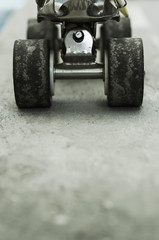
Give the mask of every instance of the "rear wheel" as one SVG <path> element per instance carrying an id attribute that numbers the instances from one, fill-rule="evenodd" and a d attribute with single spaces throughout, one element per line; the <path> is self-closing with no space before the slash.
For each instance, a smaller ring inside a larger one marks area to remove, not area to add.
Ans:
<path id="1" fill-rule="evenodd" d="M 43 21 L 39 23 L 36 19 L 30 19 L 28 20 L 27 35 L 27 39 L 45 39 L 49 40 L 50 44 L 50 46 L 52 49 L 56 49 L 57 42 L 58 36 L 58 30 L 55 24 L 49 21 Z"/>
<path id="2" fill-rule="evenodd" d="M 144 78 L 144 63 L 143 44 L 141 39 L 127 38 L 123 38 L 119 39 L 109 39 L 107 42 L 108 64 L 108 83 L 107 87 L 108 89 L 108 102 L 109 106 L 116 107 L 137 107 L 141 106 L 143 100 Z"/>
<path id="3" fill-rule="evenodd" d="M 47 40 L 17 40 L 14 46 L 13 69 L 14 84 L 15 96 L 16 102 L 19 108 L 43 107 L 49 107 L 51 104 L 51 100 L 50 77 L 50 68 L 49 64 L 50 58 L 49 48 L 49 44 Z"/>
<path id="4" fill-rule="evenodd" d="M 111 38 L 127 38 L 132 36 L 131 23 L 129 18 L 120 18 L 120 22 L 118 22 L 114 20 L 109 20 L 104 23 L 102 29 L 103 34 L 104 32 L 104 39 Z"/>

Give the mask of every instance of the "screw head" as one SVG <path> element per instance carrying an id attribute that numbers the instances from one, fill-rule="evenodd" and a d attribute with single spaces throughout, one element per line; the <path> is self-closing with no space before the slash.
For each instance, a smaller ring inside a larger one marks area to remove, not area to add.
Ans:
<path id="1" fill-rule="evenodd" d="M 84 38 L 84 34 L 83 31 L 77 31 L 77 32 L 73 34 L 73 37 L 76 42 L 82 42 Z"/>

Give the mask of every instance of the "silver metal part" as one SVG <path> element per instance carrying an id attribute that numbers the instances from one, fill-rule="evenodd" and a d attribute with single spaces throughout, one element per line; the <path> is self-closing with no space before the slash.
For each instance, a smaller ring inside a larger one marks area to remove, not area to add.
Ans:
<path id="1" fill-rule="evenodd" d="M 82 66 L 74 66 L 70 65 L 60 64 L 59 66 L 55 67 L 54 74 L 55 81 L 56 80 L 103 80 L 104 78 L 104 70 L 103 65 L 95 64 L 91 66 L 88 65 L 88 67 L 84 65 Z"/>
<path id="2" fill-rule="evenodd" d="M 108 54 L 106 50 L 105 49 L 104 58 L 104 85 L 105 95 L 109 94 L 108 93 Z"/>
<path id="3" fill-rule="evenodd" d="M 72 30 L 68 32 L 64 41 L 66 49 L 66 55 L 77 55 L 79 54 L 92 55 L 93 42 L 93 38 L 91 34 L 86 30 Z M 74 36 L 80 37 L 79 38 L 79 40 L 82 36 L 82 41 L 76 41 Z"/>
<path id="4" fill-rule="evenodd" d="M 51 49 L 50 54 L 50 85 L 51 93 L 50 91 L 51 96 L 54 96 L 55 92 L 54 93 L 55 88 L 54 90 L 55 86 L 54 75 L 54 53 Z"/>

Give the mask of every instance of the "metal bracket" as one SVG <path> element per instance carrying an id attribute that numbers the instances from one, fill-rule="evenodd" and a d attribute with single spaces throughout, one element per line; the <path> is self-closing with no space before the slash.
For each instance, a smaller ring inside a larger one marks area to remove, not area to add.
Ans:
<path id="1" fill-rule="evenodd" d="M 93 50 L 94 45 L 94 41 L 93 37 L 89 31 L 85 29 L 81 28 L 73 28 L 67 32 L 65 37 L 64 39 L 64 43 L 65 49 L 64 49 L 62 57 L 64 61 L 65 62 L 74 64 L 75 63 L 91 63 L 95 61 L 96 55 L 94 51 Z"/>

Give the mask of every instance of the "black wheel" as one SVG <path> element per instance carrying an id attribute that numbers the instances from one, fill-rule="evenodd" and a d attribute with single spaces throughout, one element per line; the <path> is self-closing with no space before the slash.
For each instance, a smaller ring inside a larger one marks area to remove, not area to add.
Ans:
<path id="1" fill-rule="evenodd" d="M 120 22 L 118 22 L 114 20 L 109 20 L 104 23 L 102 29 L 103 34 L 104 32 L 104 39 L 111 38 L 127 38 L 132 36 L 131 25 L 130 19 L 128 18 L 123 18 L 125 17 L 121 18 L 120 17 Z"/>
<path id="2" fill-rule="evenodd" d="M 43 107 L 49 107 L 51 104 L 50 76 L 50 67 L 49 60 L 50 56 L 49 51 L 49 44 L 47 40 L 16 40 L 14 47 L 13 68 L 13 72 L 14 84 L 15 96 L 16 102 L 19 108 Z"/>
<path id="3" fill-rule="evenodd" d="M 116 107 L 137 107 L 141 106 L 143 100 L 144 78 L 144 61 L 143 44 L 141 39 L 129 38 L 111 39 L 107 40 L 108 64 L 108 102 L 109 106 Z"/>
<path id="4" fill-rule="evenodd" d="M 28 20 L 27 35 L 27 39 L 45 39 L 49 40 L 50 44 L 50 46 L 52 49 L 56 49 L 57 42 L 58 36 L 58 30 L 55 24 L 49 21 L 43 21 L 39 23 L 38 23 L 36 19 L 30 19 Z"/>

